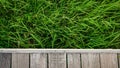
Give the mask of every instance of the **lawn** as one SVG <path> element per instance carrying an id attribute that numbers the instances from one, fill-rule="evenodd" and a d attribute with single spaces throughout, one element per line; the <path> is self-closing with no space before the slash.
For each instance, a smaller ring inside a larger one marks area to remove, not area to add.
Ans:
<path id="1" fill-rule="evenodd" d="M 120 0 L 0 0 L 0 48 L 117 48 L 115 49 L 120 48 Z"/>

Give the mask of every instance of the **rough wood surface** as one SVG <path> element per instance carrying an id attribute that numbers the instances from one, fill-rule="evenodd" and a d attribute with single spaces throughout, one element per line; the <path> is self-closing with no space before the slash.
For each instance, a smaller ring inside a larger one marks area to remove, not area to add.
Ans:
<path id="1" fill-rule="evenodd" d="M 29 54 L 12 54 L 12 68 L 29 68 Z"/>
<path id="2" fill-rule="evenodd" d="M 68 62 L 67 60 L 68 64 L 68 68 L 81 68 L 81 65 L 80 60 L 81 62 L 80 58 L 80 54 L 67 54 L 67 58 Z"/>
<path id="3" fill-rule="evenodd" d="M 120 49 L 0 49 L 0 53 L 120 53 Z"/>
<path id="4" fill-rule="evenodd" d="M 82 65 L 82 68 L 100 68 L 100 67 L 99 54 L 93 54 L 90 53 L 86 54 L 81 54 L 81 58 L 82 62 L 81 61 Z"/>
<path id="5" fill-rule="evenodd" d="M 30 58 L 31 62 L 30 64 L 30 68 L 47 68 L 47 54 L 30 54 Z"/>
<path id="6" fill-rule="evenodd" d="M 117 54 L 108 54 L 102 53 L 104 54 L 100 54 L 101 62 L 101 68 L 118 68 L 118 65 Z"/>
<path id="7" fill-rule="evenodd" d="M 50 54 L 48 54 L 49 59 L 48 57 L 49 61 L 49 68 L 66 68 L 66 54 L 64 53 L 53 53 L 55 54 L 52 53 Z"/>
<path id="8" fill-rule="evenodd" d="M 17 49 L 19 50 L 15 49 L 5 49 L 7 50 L 3 49 L 0 49 L 0 68 L 120 68 L 120 49 Z"/>
<path id="9" fill-rule="evenodd" d="M 6 54 L 2 53 L 0 53 L 0 68 L 10 68 L 11 60 L 11 54 L 7 54 L 6 52 Z"/>

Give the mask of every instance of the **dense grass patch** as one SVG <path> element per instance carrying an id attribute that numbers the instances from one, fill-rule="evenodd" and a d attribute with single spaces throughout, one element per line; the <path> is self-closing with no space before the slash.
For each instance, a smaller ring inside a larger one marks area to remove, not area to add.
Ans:
<path id="1" fill-rule="evenodd" d="M 3 48 L 52 48 L 120 48 L 120 0 L 0 0 L 0 47 Z"/>

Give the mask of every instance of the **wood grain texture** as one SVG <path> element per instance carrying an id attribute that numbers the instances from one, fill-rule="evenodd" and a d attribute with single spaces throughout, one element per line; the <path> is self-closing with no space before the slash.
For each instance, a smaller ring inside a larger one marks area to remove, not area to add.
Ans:
<path id="1" fill-rule="evenodd" d="M 29 68 L 29 54 L 12 54 L 12 68 Z"/>
<path id="2" fill-rule="evenodd" d="M 120 49 L 0 49 L 0 53 L 120 53 Z"/>
<path id="3" fill-rule="evenodd" d="M 0 53 L 0 68 L 12 68 L 10 67 L 11 61 L 11 54 L 7 54 L 6 52 L 6 54 L 2 53 Z"/>
<path id="4" fill-rule="evenodd" d="M 48 58 L 49 56 L 48 60 L 49 58 L 49 68 L 66 68 L 66 54 L 64 53 L 50 53 L 52 54 L 48 54 Z"/>
<path id="5" fill-rule="evenodd" d="M 104 54 L 100 54 L 101 62 L 101 68 L 118 68 L 118 65 L 117 54 L 108 54 L 102 53 Z"/>
<path id="6" fill-rule="evenodd" d="M 81 58 L 82 62 L 81 61 L 82 65 L 82 68 L 100 68 L 100 67 L 99 54 L 95 54 L 90 53 L 86 54 L 81 54 Z"/>
<path id="7" fill-rule="evenodd" d="M 31 62 L 30 64 L 30 68 L 47 68 L 47 54 L 30 54 L 30 58 Z"/>
<path id="8" fill-rule="evenodd" d="M 67 60 L 68 64 L 68 68 L 81 68 L 81 65 L 80 60 L 81 62 L 80 58 L 80 54 L 67 54 L 67 58 L 68 62 Z"/>

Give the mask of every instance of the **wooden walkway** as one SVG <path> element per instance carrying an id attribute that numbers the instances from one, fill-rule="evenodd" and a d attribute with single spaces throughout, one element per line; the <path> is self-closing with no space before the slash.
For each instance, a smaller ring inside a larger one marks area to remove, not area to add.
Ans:
<path id="1" fill-rule="evenodd" d="M 118 49 L 0 49 L 0 68 L 120 68 L 120 50 Z"/>

